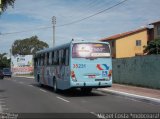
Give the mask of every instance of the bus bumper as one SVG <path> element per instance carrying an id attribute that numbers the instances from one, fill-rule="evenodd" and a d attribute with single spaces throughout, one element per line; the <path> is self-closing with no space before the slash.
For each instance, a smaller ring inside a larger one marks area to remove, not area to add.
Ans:
<path id="1" fill-rule="evenodd" d="M 111 87 L 112 85 L 112 81 L 105 81 L 101 82 L 71 82 L 71 87 L 87 87 L 98 88 Z"/>

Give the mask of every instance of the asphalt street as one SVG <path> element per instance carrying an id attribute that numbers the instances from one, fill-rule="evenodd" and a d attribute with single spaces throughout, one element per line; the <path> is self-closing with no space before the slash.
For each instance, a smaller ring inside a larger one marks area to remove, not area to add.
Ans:
<path id="1" fill-rule="evenodd" d="M 33 79 L 25 78 L 19 78 L 13 77 L 15 78 L 9 78 L 2 80 L 0 80 L 0 111 L 4 113 L 4 112 L 15 113 L 88 113 L 94 116 L 95 114 L 100 113 L 155 113 L 160 112 L 160 105 L 157 105 L 145 102 L 139 101 L 134 99 L 128 98 L 122 96 L 114 95 L 96 90 L 93 90 L 93 92 L 87 95 L 82 93 L 78 90 L 66 91 L 62 91 L 58 94 L 54 93 L 52 88 L 46 86 L 40 87 L 39 87 Z"/>

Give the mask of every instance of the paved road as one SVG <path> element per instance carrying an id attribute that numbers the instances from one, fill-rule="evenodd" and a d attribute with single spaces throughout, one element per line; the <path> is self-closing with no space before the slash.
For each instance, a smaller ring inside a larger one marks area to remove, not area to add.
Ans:
<path id="1" fill-rule="evenodd" d="M 0 80 L 0 111 L 4 112 L 25 113 L 79 113 L 89 113 L 93 115 L 96 113 L 147 113 L 160 112 L 160 105 L 156 105 L 147 103 L 148 102 L 143 102 L 128 98 L 120 96 L 109 94 L 95 90 L 90 94 L 86 95 L 82 94 L 79 90 L 69 92 L 69 91 L 60 92 L 59 94 L 53 93 L 52 88 L 46 87 L 40 87 L 35 83 L 33 79 L 21 78 L 11 78 L 13 79 L 8 79 Z"/>

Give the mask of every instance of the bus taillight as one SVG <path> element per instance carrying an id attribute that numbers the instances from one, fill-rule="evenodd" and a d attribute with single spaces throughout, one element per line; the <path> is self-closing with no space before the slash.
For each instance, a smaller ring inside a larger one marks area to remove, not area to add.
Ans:
<path id="1" fill-rule="evenodd" d="M 112 75 L 112 70 L 109 70 L 108 77 L 111 77 Z"/>
<path id="2" fill-rule="evenodd" d="M 72 80 L 76 81 L 76 77 L 74 71 L 71 71 L 71 76 Z"/>

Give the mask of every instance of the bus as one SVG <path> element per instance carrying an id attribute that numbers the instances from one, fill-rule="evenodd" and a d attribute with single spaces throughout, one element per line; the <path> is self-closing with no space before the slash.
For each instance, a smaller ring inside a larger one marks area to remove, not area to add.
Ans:
<path id="1" fill-rule="evenodd" d="M 46 85 L 52 87 L 53 87 L 55 93 L 59 90 L 65 90 L 74 88 L 78 88 L 82 91 L 87 93 L 91 92 L 93 88 L 98 88 L 111 87 L 112 85 L 112 63 L 111 52 L 109 43 L 104 42 L 78 41 L 71 41 L 70 43 L 64 44 L 53 48 L 49 48 L 36 52 L 34 56 L 34 75 L 36 82 L 40 85 Z"/>

